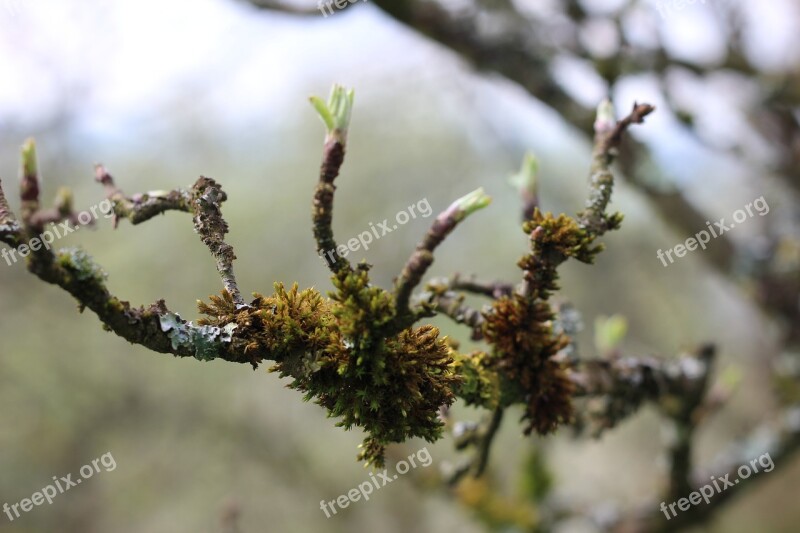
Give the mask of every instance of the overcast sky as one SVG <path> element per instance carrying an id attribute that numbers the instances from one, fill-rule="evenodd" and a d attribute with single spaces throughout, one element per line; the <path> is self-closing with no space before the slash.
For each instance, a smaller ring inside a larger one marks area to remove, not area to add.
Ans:
<path id="1" fill-rule="evenodd" d="M 433 80 L 437 86 L 452 78 L 444 66 L 448 55 L 382 16 L 370 2 L 360 2 L 347 12 L 299 19 L 256 11 L 246 4 L 232 0 L 0 0 L 0 129 L 5 118 L 23 124 L 34 124 L 66 106 L 77 109 L 75 125 L 90 136 L 112 138 L 130 130 L 133 123 L 140 132 L 163 119 L 163 109 L 177 102 L 196 107 L 234 128 L 252 117 L 265 115 L 285 121 L 288 105 L 313 86 L 323 93 L 334 80 L 370 92 L 368 80 L 397 81 L 399 72 L 408 86 Z M 648 46 L 658 29 L 673 52 L 710 61 L 719 56 L 726 46 L 713 10 L 733 0 L 699 0 L 678 10 L 675 0 L 652 0 L 628 20 L 641 46 Z M 749 19 L 747 34 L 754 50 L 764 62 L 776 65 L 798 62 L 799 46 L 790 46 L 800 34 L 798 0 L 772 0 L 748 3 Z M 567 61 L 560 63 L 563 78 L 576 80 L 574 93 L 588 105 L 603 97 L 604 87 L 583 76 L 581 65 Z M 496 105 L 516 108 L 530 103 L 489 84 L 476 90 L 489 91 L 495 100 L 503 94 L 508 100 Z M 600 49 L 615 40 L 607 27 L 600 22 L 587 30 Z M 621 88 L 623 97 L 650 98 L 657 89 L 644 83 Z M 519 5 L 546 9 L 548 2 L 537 0 L 516 0 Z M 720 105 L 720 91 L 706 95 L 709 105 Z M 586 0 L 588 5 L 616 5 L 618 0 Z M 720 136 L 731 129 L 732 122 L 719 121 Z M 667 120 L 663 113 L 653 120 Z M 703 98 L 700 89 L 692 97 Z"/>

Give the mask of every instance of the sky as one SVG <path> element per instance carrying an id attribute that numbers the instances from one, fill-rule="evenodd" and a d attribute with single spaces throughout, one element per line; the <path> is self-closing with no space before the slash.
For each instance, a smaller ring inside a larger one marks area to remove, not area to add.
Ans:
<path id="1" fill-rule="evenodd" d="M 469 69 L 432 43 L 426 42 L 383 16 L 371 2 L 360 2 L 346 12 L 300 18 L 266 13 L 237 0 L 139 0 L 130 3 L 105 0 L 0 0 L 0 122 L 35 127 L 67 109 L 77 132 L 91 139 L 135 144 L 137 138 L 166 134 L 183 112 L 213 118 L 213 126 L 239 132 L 255 119 L 286 125 L 296 119 L 298 94 L 324 94 L 333 81 L 357 87 L 360 94 L 380 98 L 379 84 L 409 91 L 419 84 L 456 93 L 452 112 L 459 113 L 458 105 L 477 103 L 477 112 L 499 132 L 514 132 L 520 144 L 541 130 L 540 123 L 554 118 L 510 85 L 491 80 L 466 88 L 463 82 Z M 727 46 L 717 17 L 733 0 L 699 0 L 689 3 L 672 0 L 645 1 L 624 22 L 639 47 L 654 46 L 657 34 L 675 55 L 702 61 L 715 61 Z M 745 31 L 752 52 L 766 65 L 796 64 L 799 58 L 800 12 L 798 0 L 772 0 L 762 3 L 744 2 L 748 15 Z M 748 99 L 748 87 L 721 79 L 713 83 L 684 80 L 687 105 L 716 111 L 714 120 L 705 123 L 721 141 L 744 125 L 744 118 L 731 110 Z M 582 61 L 560 57 L 555 63 L 559 77 L 582 103 L 591 106 L 605 96 L 606 88 Z M 662 160 L 673 165 L 679 157 L 693 161 L 704 154 L 667 114 L 659 113 L 650 132 L 672 136 Z M 621 85 L 615 97 L 619 102 L 643 98 L 660 106 L 658 87 L 645 77 Z M 586 26 L 583 37 L 599 53 L 613 50 L 617 31 L 600 19 Z M 516 0 L 520 8 L 542 13 L 553 9 L 554 1 Z M 600 10 L 620 4 L 620 0 L 586 0 L 584 4 Z"/>

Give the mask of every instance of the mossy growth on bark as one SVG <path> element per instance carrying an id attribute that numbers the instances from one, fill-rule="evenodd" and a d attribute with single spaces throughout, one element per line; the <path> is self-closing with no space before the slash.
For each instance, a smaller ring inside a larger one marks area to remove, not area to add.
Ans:
<path id="1" fill-rule="evenodd" d="M 436 415 L 440 406 L 452 404 L 455 399 L 453 389 L 462 379 L 456 375 L 450 346 L 434 326 L 411 327 L 394 333 L 390 327 L 394 318 L 393 301 L 389 292 L 369 284 L 366 267 L 360 267 L 344 276 L 334 277 L 334 284 L 338 290 L 327 299 L 314 289 L 299 290 L 297 284 L 287 291 L 282 284 L 276 284 L 274 294 L 268 297 L 257 295 L 248 307 L 237 309 L 227 292 L 200 305 L 200 312 L 207 316 L 198 323 L 218 327 L 236 323 L 235 336 L 250 340 L 243 350 L 268 351 L 276 363 L 269 370 L 292 379 L 289 386 L 304 393 L 304 400 L 313 400 L 327 409 L 330 417 L 339 418 L 338 426 L 349 429 L 355 426 L 364 429 L 368 435 L 358 456 L 369 464 L 383 466 L 385 445 L 417 437 L 433 442 L 442 436 L 442 423 Z"/>

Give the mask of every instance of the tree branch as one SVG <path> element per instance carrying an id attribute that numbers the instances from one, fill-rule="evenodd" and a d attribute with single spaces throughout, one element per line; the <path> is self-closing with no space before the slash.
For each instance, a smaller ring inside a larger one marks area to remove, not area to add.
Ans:
<path id="1" fill-rule="evenodd" d="M 347 134 L 354 97 L 353 90 L 347 91 L 342 86 L 334 86 L 327 104 L 318 98 L 312 98 L 312 103 L 316 108 L 327 128 L 319 179 L 314 195 L 313 204 L 313 229 L 319 255 L 324 258 L 330 270 L 336 275 L 342 276 L 352 272 L 352 265 L 340 254 L 332 229 L 334 195 L 336 188 L 334 184 L 344 160 Z"/>
<path id="2" fill-rule="evenodd" d="M 228 198 L 221 188 L 213 179 L 202 177 L 195 183 L 190 191 L 182 189 L 152 192 L 128 197 L 116 186 L 112 177 L 102 165 L 96 165 L 95 170 L 95 179 L 105 187 L 107 196 L 112 203 L 116 228 L 119 218 L 125 218 L 135 225 L 146 221 L 167 211 L 174 210 L 192 213 L 194 226 L 202 241 L 209 249 L 215 260 L 217 269 L 225 289 L 231 296 L 236 306 L 240 308 L 246 305 L 242 297 L 234 274 L 233 262 L 236 258 L 233 248 L 223 240 L 228 232 L 228 226 L 221 214 L 221 204 Z"/>
<path id="3" fill-rule="evenodd" d="M 132 225 L 137 225 L 166 212 L 172 210 L 192 213 L 192 195 L 190 191 L 183 189 L 177 189 L 170 191 L 156 191 L 140 194 L 136 194 L 130 197 L 126 196 L 116 185 L 112 177 L 103 165 L 95 165 L 95 180 L 104 186 L 107 198 L 113 202 L 113 209 L 115 217 L 114 223 L 115 229 L 118 225 L 120 219 L 128 219 Z"/>
<path id="4" fill-rule="evenodd" d="M 439 246 L 461 221 L 474 212 L 490 204 L 491 198 L 484 193 L 483 189 L 479 188 L 452 203 L 447 209 L 438 215 L 422 240 L 404 266 L 400 275 L 395 284 L 395 294 L 398 315 L 402 316 L 408 313 L 410 296 L 413 290 L 421 281 L 424 275 L 434 260 L 433 252 Z"/>

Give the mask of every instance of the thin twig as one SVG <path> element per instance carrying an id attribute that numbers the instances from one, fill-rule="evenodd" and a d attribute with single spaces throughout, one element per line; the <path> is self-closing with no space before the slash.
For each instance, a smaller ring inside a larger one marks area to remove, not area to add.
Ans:
<path id="1" fill-rule="evenodd" d="M 186 212 L 192 212 L 191 202 L 192 198 L 191 192 L 185 189 L 177 189 L 170 191 L 157 191 L 129 196 L 125 195 L 121 189 L 117 187 L 112 177 L 103 165 L 97 164 L 95 168 L 95 180 L 104 186 L 107 198 L 113 202 L 113 208 L 115 216 L 114 224 L 116 228 L 120 219 L 127 219 L 131 224 L 136 225 L 144 222 L 158 215 L 171 210 Z"/>
<path id="2" fill-rule="evenodd" d="M 454 322 L 468 326 L 472 331 L 471 339 L 475 341 L 483 339 L 482 327 L 484 322 L 483 314 L 479 311 L 463 303 L 464 301 L 464 296 L 451 291 L 430 290 L 423 293 L 419 296 L 419 300 L 430 306 L 433 311 L 442 314 L 451 318 Z"/>
<path id="3" fill-rule="evenodd" d="M 246 306 L 239 290 L 233 268 L 233 262 L 236 258 L 233 247 L 225 242 L 225 236 L 228 232 L 228 226 L 221 213 L 221 203 L 225 201 L 227 197 L 220 187 L 213 179 L 202 177 L 193 185 L 193 195 L 192 206 L 194 213 L 193 219 L 196 232 L 200 235 L 202 241 L 210 250 L 216 261 L 216 265 L 224 286 L 238 308 Z"/>
<path id="4" fill-rule="evenodd" d="M 221 205 L 228 197 L 213 179 L 202 177 L 194 184 L 191 190 L 179 189 L 127 196 L 116 185 L 113 178 L 103 165 L 95 165 L 95 180 L 104 186 L 107 197 L 112 203 L 112 208 L 115 215 L 115 228 L 121 218 L 128 219 L 134 226 L 170 210 L 192 213 L 195 230 L 212 253 L 224 287 L 232 297 L 238 308 L 246 306 L 238 286 L 233 268 L 233 262 L 236 258 L 233 248 L 225 242 L 225 236 L 228 232 L 228 226 L 221 214 Z"/>
<path id="5" fill-rule="evenodd" d="M 319 181 L 315 190 L 313 201 L 313 229 L 319 255 L 324 258 L 330 270 L 335 274 L 341 274 L 353 271 L 350 262 L 339 253 L 332 227 L 334 194 L 336 189 L 334 181 L 338 176 L 345 157 L 345 145 L 337 139 L 329 139 L 325 143 Z"/>
<path id="6" fill-rule="evenodd" d="M 495 299 L 513 294 L 514 286 L 512 283 L 497 281 L 488 282 L 484 281 L 480 281 L 474 278 L 464 279 L 457 274 L 449 281 L 448 286 L 455 291 L 461 291 L 489 297 Z"/>
<path id="7" fill-rule="evenodd" d="M 477 456 L 472 469 L 473 476 L 477 478 L 483 474 L 488 464 L 489 457 L 492 444 L 501 424 L 504 412 L 504 408 L 498 406 L 494 411 L 485 432 L 482 437 Z"/>
<path id="8" fill-rule="evenodd" d="M 488 205 L 491 199 L 483 193 L 483 189 L 477 189 L 452 203 L 448 208 L 438 215 L 404 266 L 395 284 L 396 307 L 398 316 L 403 317 L 409 313 L 409 301 L 413 290 L 421 281 L 424 275 L 434 260 L 433 252 L 462 221 L 470 214 Z"/>
<path id="9" fill-rule="evenodd" d="M 609 229 L 606 211 L 612 195 L 614 183 L 614 177 L 610 168 L 615 158 L 624 133 L 631 125 L 643 123 L 645 117 L 655 110 L 654 106 L 647 104 L 635 104 L 629 115 L 612 125 L 603 122 L 601 116 L 595 126 L 595 139 L 590 170 L 590 192 L 586 207 L 579 215 L 579 222 L 597 236 L 601 235 Z"/>

